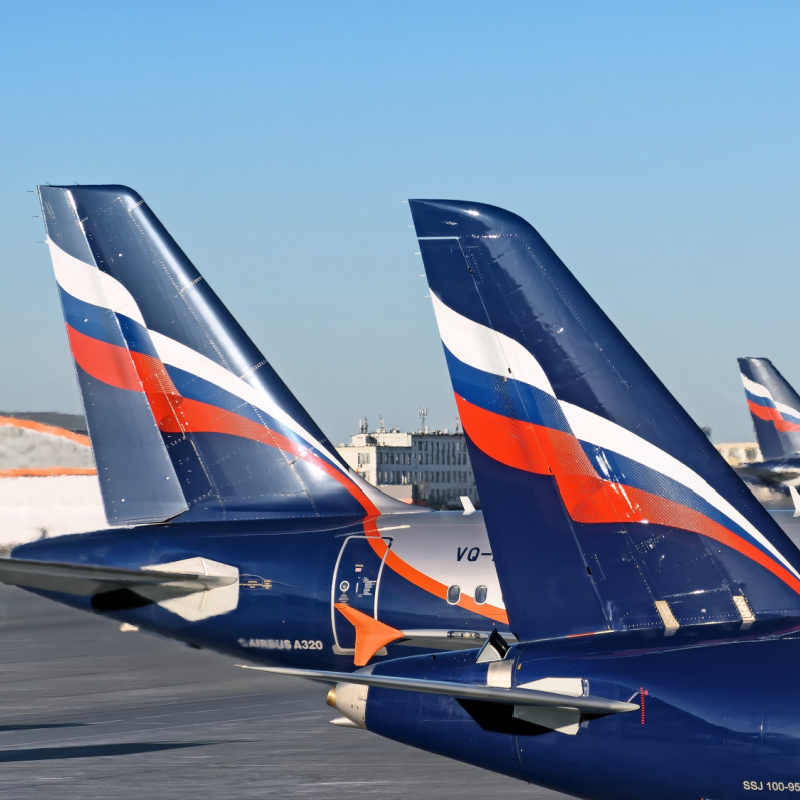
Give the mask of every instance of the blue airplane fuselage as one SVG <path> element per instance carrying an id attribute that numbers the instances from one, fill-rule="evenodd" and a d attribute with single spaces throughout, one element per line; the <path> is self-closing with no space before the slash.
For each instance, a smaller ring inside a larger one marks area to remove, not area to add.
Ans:
<path id="1" fill-rule="evenodd" d="M 584 717 L 576 734 L 570 735 L 515 718 L 511 706 L 369 687 L 365 727 L 388 738 L 556 790 L 598 800 L 714 800 L 766 796 L 786 796 L 800 792 L 800 688 L 795 677 L 800 650 L 797 632 L 800 620 L 782 619 L 753 625 L 750 637 L 741 638 L 740 626 L 717 625 L 683 629 L 671 638 L 661 632 L 609 634 L 586 638 L 518 645 L 506 657 L 512 687 L 544 678 L 580 678 L 591 694 L 638 704 L 639 710 L 594 718 Z M 476 663 L 474 652 L 422 656 L 377 666 L 373 673 L 487 685 L 489 665 Z"/>
<path id="2" fill-rule="evenodd" d="M 381 537 L 399 557 L 394 562 L 380 557 L 370 543 L 361 520 L 288 520 L 149 525 L 46 539 L 16 547 L 13 557 L 41 561 L 139 569 L 201 556 L 239 569 L 238 594 L 232 608 L 202 619 L 189 619 L 169 608 L 126 591 L 83 597 L 73 594 L 38 592 L 62 603 L 113 618 L 194 646 L 212 649 L 257 663 L 339 670 L 354 669 L 355 628 L 334 608 L 341 601 L 399 630 L 417 633 L 402 643 L 389 643 L 372 661 L 406 657 L 426 651 L 478 645 L 492 628 L 508 632 L 507 618 L 490 600 L 499 597 L 497 577 L 482 513 L 437 512 L 429 514 L 392 515 L 383 519 Z M 482 605 L 451 604 L 435 592 L 437 586 L 458 586 L 468 600 L 478 586 L 490 586 L 489 602 Z M 773 512 L 773 518 L 796 540 L 799 521 L 787 513 Z"/>
<path id="3" fill-rule="evenodd" d="M 154 525 L 68 536 L 26 544 L 15 549 L 13 557 L 43 561 L 138 569 L 200 557 L 235 567 L 239 571 L 238 592 L 229 610 L 196 620 L 179 605 L 158 604 L 125 589 L 86 597 L 45 591 L 38 592 L 69 605 L 116 619 L 197 647 L 209 648 L 258 663 L 311 666 L 345 670 L 354 669 L 355 628 L 334 606 L 342 602 L 401 631 L 418 632 L 403 644 L 390 644 L 374 658 L 406 656 L 435 648 L 474 646 L 478 635 L 497 627 L 508 630 L 500 612 L 488 602 L 475 607 L 481 614 L 436 595 L 437 577 L 459 581 L 463 599 L 481 585 L 496 593 L 496 575 L 480 514 L 441 513 L 394 515 L 383 523 L 381 541 L 389 542 L 394 561 L 381 556 L 373 547 L 361 521 L 288 520 Z"/>

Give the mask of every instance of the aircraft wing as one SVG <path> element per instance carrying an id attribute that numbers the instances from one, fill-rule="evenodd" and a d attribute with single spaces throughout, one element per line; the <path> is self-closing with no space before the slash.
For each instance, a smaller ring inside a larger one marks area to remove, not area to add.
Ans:
<path id="1" fill-rule="evenodd" d="M 225 574 L 221 571 L 212 571 L 210 575 L 191 571 L 174 571 L 162 569 L 162 564 L 140 570 L 112 567 L 46 562 L 18 559 L 0 559 L 0 582 L 26 588 L 59 592 L 81 596 L 90 596 L 122 589 L 147 590 L 150 586 L 169 590 L 176 595 L 188 594 L 238 583 L 238 574 Z"/>
<path id="2" fill-rule="evenodd" d="M 356 673 L 238 665 L 243 668 L 330 682 L 354 684 L 390 689 L 442 695 L 463 699 L 478 700 L 508 705 L 522 705 L 576 709 L 583 714 L 594 715 L 611 714 L 639 710 L 640 706 L 636 704 L 589 695 L 579 697 L 546 691 L 518 688 L 514 689 L 446 681 L 440 681 Z"/>

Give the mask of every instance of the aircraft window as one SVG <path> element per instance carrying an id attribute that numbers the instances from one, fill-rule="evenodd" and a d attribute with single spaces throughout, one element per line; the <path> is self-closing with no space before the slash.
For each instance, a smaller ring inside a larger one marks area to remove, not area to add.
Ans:
<path id="1" fill-rule="evenodd" d="M 475 588 L 474 599 L 476 604 L 482 604 L 486 602 L 487 596 L 487 586 L 481 585 Z"/>
<path id="2" fill-rule="evenodd" d="M 459 585 L 451 585 L 447 591 L 447 602 L 454 605 L 457 604 L 460 598 L 461 591 Z"/>

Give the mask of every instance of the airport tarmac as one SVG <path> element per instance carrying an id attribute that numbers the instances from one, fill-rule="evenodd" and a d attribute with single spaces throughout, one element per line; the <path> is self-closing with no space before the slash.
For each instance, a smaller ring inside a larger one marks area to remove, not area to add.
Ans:
<path id="1" fill-rule="evenodd" d="M 140 633 L 121 633 L 116 623 L 55 604 L 21 590 L 0 585 L 0 695 L 3 710 L 0 722 L 0 792 L 21 800 L 54 796 L 62 800 L 150 797 L 156 800 L 220 798 L 355 798 L 499 796 L 556 800 L 567 797 L 387 741 L 364 731 L 334 727 L 328 722 L 336 713 L 324 705 L 326 689 L 322 685 L 236 669 L 232 659 Z"/>

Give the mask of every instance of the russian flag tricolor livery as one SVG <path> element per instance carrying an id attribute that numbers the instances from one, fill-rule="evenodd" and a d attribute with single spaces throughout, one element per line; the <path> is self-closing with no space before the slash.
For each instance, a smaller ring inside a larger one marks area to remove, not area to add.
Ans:
<path id="1" fill-rule="evenodd" d="M 410 205 L 431 290 L 433 304 L 481 498 L 512 629 L 524 639 L 715 622 L 749 625 L 756 617 L 800 612 L 800 562 L 797 551 L 703 434 L 535 230 L 521 218 L 495 207 L 465 202 L 411 200 Z"/>
<path id="2" fill-rule="evenodd" d="M 42 186 L 40 194 L 47 235 L 109 522 L 120 524 L 165 520 L 183 512 L 193 519 L 344 516 L 357 518 L 374 517 L 386 510 L 410 510 L 377 491 L 351 471 L 138 194 L 123 186 Z"/>
<path id="3" fill-rule="evenodd" d="M 738 359 L 739 366 L 748 405 L 762 457 L 768 459 L 800 454 L 800 397 L 769 359 L 748 357 Z"/>

